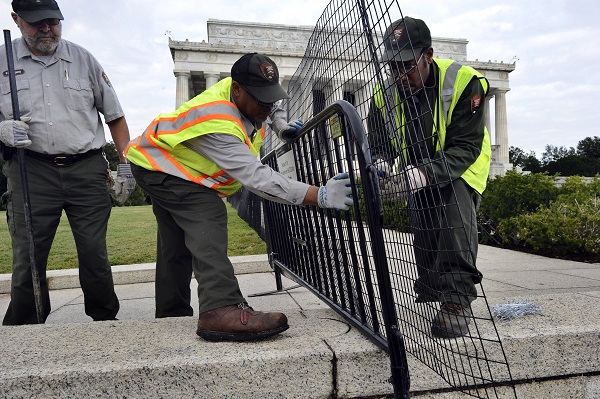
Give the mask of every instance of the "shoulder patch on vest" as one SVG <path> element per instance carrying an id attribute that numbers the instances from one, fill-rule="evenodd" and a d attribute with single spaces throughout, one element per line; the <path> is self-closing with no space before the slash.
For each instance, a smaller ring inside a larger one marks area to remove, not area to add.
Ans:
<path id="1" fill-rule="evenodd" d="M 102 71 L 102 77 L 106 84 L 110 87 L 112 87 L 111 84 L 111 83 L 108 77 L 104 71 Z"/>
<path id="2" fill-rule="evenodd" d="M 481 105 L 481 96 L 478 94 L 476 94 L 471 98 L 470 103 L 471 113 L 474 114 L 477 112 Z"/>

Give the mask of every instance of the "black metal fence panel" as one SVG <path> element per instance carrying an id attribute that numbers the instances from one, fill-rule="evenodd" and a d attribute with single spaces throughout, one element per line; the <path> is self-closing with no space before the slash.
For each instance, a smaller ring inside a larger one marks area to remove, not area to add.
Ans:
<path id="1" fill-rule="evenodd" d="M 386 46 L 386 29 L 404 16 L 397 1 L 332 0 L 317 23 L 304 57 L 289 86 L 290 99 L 285 103 L 290 120 L 300 118 L 307 122 L 302 137 L 290 146 L 285 146 L 273 135 L 266 138 L 264 149 L 272 151 L 264 160 L 277 171 L 284 162 L 290 177 L 319 186 L 339 172 L 349 172 L 355 188 L 355 206 L 347 213 L 310 207 L 296 207 L 264 202 L 257 231 L 265 231 L 273 267 L 311 290 L 390 355 L 392 380 L 397 397 L 407 397 L 410 385 L 406 356 L 416 358 L 436 373 L 450 385 L 473 397 L 486 398 L 515 398 L 516 394 L 506 357 L 481 282 L 481 274 L 475 269 L 477 253 L 477 227 L 474 212 L 479 197 L 466 187 L 463 180 L 449 178 L 447 156 L 436 141 L 439 126 L 438 105 L 430 96 L 417 105 L 418 92 L 410 87 L 398 88 L 398 71 L 392 70 L 383 55 L 387 51 L 412 50 L 417 60 L 421 48 Z M 432 323 L 440 314 L 442 304 L 460 304 L 466 311 L 469 327 L 456 336 L 442 337 L 434 333 Z M 418 157 L 419 166 L 429 171 L 427 188 L 416 190 L 408 184 L 412 155 Z M 426 86 L 418 68 L 410 72 Z M 238 202 L 238 209 L 255 208 L 244 201 Z M 338 100 L 353 104 L 352 112 Z M 375 106 L 380 116 L 375 118 Z"/>

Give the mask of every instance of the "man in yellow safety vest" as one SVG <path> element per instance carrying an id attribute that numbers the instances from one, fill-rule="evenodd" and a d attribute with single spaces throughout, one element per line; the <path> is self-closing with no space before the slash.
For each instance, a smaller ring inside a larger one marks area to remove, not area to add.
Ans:
<path id="1" fill-rule="evenodd" d="M 320 207 L 347 210 L 352 204 L 350 181 L 347 174 L 339 174 L 328 181 L 325 186 L 318 187 L 292 180 L 263 165 L 257 158 L 264 135 L 263 124 L 266 120 L 277 133 L 293 133 L 301 128 L 301 121 L 288 122 L 284 117 L 285 112 L 277 106 L 278 100 L 289 97 L 280 85 L 277 65 L 269 58 L 256 52 L 242 56 L 232 67 L 231 75 L 182 105 L 174 112 L 160 115 L 150 124 L 145 133 L 130 142 L 125 154 L 132 164 L 132 172 L 139 185 L 149 194 L 158 225 L 156 280 L 156 317 L 193 316 L 190 300 L 190 286 L 192 271 L 198 283 L 199 315 L 197 334 L 207 340 L 216 341 L 228 340 L 241 341 L 265 338 L 285 331 L 289 326 L 284 313 L 255 311 L 248 305 L 241 292 L 227 253 L 227 213 L 222 199 L 244 186 L 251 191 L 267 199 L 294 205 L 316 205 Z"/>
<path id="2" fill-rule="evenodd" d="M 489 84 L 481 74 L 472 68 L 451 60 L 433 58 L 430 31 L 423 20 L 405 17 L 390 24 L 384 35 L 383 60 L 389 79 L 375 87 L 368 120 L 369 141 L 373 157 L 380 166 L 382 194 L 384 200 L 407 202 L 414 239 L 414 248 L 417 278 L 414 284 L 417 302 L 440 302 L 441 306 L 431 325 L 431 331 L 434 336 L 448 338 L 466 334 L 472 314 L 470 304 L 477 296 L 475 285 L 481 281 L 482 275 L 475 266 L 478 246 L 476 210 L 487 181 L 490 165 L 490 138 L 485 125 L 485 98 Z"/>

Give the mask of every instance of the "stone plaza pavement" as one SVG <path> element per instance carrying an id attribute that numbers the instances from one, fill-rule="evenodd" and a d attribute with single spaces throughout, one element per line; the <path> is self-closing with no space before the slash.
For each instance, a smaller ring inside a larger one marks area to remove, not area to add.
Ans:
<path id="1" fill-rule="evenodd" d="M 250 295 L 275 290 L 274 277 L 265 255 L 232 258 L 242 290 L 251 305 L 259 310 L 278 310 L 288 314 L 290 329 L 278 336 L 262 341 L 246 343 L 208 343 L 195 335 L 196 317 L 154 319 L 154 264 L 115 266 L 113 271 L 121 308 L 117 321 L 93 322 L 85 315 L 76 270 L 49 271 L 52 310 L 46 325 L 0 327 L 0 397 L 19 398 L 372 398 L 392 397 L 393 389 L 387 381 L 390 375 L 388 357 L 304 287 L 254 298 Z M 490 306 L 529 300 L 542 308 L 541 314 L 521 317 L 510 322 L 497 321 L 496 325 L 505 349 L 519 398 L 573 398 L 600 399 L 600 265 L 553 259 L 481 245 L 477 264 L 484 274 L 483 286 Z M 439 377 L 409 357 L 411 377 L 411 397 L 448 399 L 468 397 L 461 393 L 444 390 L 447 386 Z M 10 275 L 0 275 L 0 313 L 3 317 L 9 302 Z M 284 278 L 284 288 L 296 285 Z"/>

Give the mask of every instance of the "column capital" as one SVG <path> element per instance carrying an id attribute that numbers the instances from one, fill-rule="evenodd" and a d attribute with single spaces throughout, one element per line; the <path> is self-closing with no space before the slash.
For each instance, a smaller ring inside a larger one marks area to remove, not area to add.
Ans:
<path id="1" fill-rule="evenodd" d="M 174 76 L 177 77 L 186 77 L 190 78 L 191 77 L 191 73 L 190 71 L 180 70 L 174 70 Z"/>
<path id="2" fill-rule="evenodd" d="M 490 87 L 489 92 L 488 92 L 490 96 L 501 95 L 503 95 L 507 93 L 507 92 L 511 90 L 508 88 L 494 88 Z"/>

